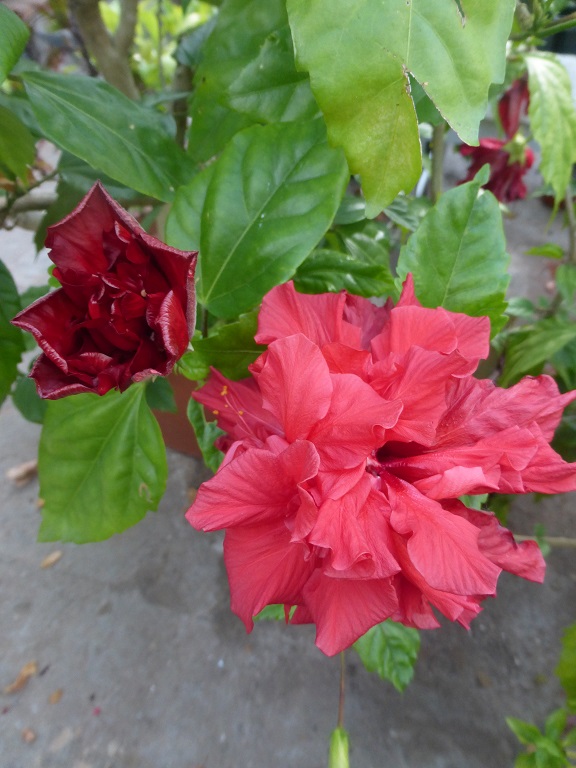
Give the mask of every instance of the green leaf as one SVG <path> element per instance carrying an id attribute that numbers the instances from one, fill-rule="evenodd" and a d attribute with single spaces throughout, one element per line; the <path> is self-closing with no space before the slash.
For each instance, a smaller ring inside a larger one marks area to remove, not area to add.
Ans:
<path id="1" fill-rule="evenodd" d="M 31 422 L 35 423 L 42 424 L 44 419 L 47 407 L 47 401 L 40 398 L 37 393 L 35 382 L 30 378 L 23 376 L 19 376 L 16 380 L 15 386 L 12 392 L 12 399 L 14 404 L 24 418 Z"/>
<path id="2" fill-rule="evenodd" d="M 88 77 L 28 72 L 22 76 L 36 116 L 47 137 L 61 148 L 66 150 L 130 188 L 163 201 L 172 200 L 176 187 L 186 182 L 192 173 L 193 165 L 189 158 L 174 141 L 172 126 L 168 130 L 166 118 L 154 111 L 134 102 L 106 83 Z"/>
<path id="3" fill-rule="evenodd" d="M 33 164 L 35 157 L 35 141 L 31 134 L 15 114 L 5 107 L 0 106 L 0 167 L 4 167 L 16 177 L 27 183 L 28 166 Z"/>
<path id="4" fill-rule="evenodd" d="M 255 621 L 273 620 L 274 621 L 285 621 L 285 610 L 283 604 L 271 604 L 262 609 L 254 618 Z"/>
<path id="5" fill-rule="evenodd" d="M 205 378 L 211 366 L 217 369 L 226 377 L 233 380 L 245 378 L 249 375 L 248 367 L 266 348 L 255 343 L 254 339 L 257 329 L 257 321 L 258 313 L 254 311 L 240 316 L 235 322 L 214 327 L 206 338 L 193 339 L 194 355 L 206 366 Z"/>
<path id="6" fill-rule="evenodd" d="M 507 319 L 504 314 L 506 307 L 505 294 L 509 279 L 507 268 L 509 258 L 507 254 L 501 214 L 497 200 L 491 193 L 479 190 L 483 180 L 480 175 L 474 180 L 446 192 L 424 218 L 401 251 L 397 269 L 398 275 L 403 280 L 408 273 L 413 273 L 417 296 L 424 306 L 433 307 L 441 306 L 449 310 L 475 316 L 489 316 L 493 335 L 503 327 Z"/>
<path id="7" fill-rule="evenodd" d="M 562 650 L 559 663 L 555 671 L 566 693 L 567 699 L 567 705 L 572 713 L 576 713 L 576 624 L 573 624 L 564 631 L 562 642 Z"/>
<path id="8" fill-rule="evenodd" d="M 339 207 L 334 220 L 334 225 L 346 225 L 356 223 L 365 220 L 366 203 L 364 199 L 360 197 L 356 197 L 352 195 L 346 194 L 343 199 Z"/>
<path id="9" fill-rule="evenodd" d="M 507 717 L 506 722 L 508 726 L 516 736 L 520 742 L 527 745 L 536 744 L 543 738 L 539 729 L 533 725 L 517 718 Z"/>
<path id="10" fill-rule="evenodd" d="M 285 25 L 271 33 L 266 37 L 258 53 L 239 73 L 229 87 L 228 102 L 233 109 L 248 116 L 252 121 L 265 123 L 314 118 L 320 113 L 311 90 L 307 74 L 296 72 L 291 34 L 287 19 Z"/>
<path id="11" fill-rule="evenodd" d="M 564 411 L 560 425 L 555 431 L 554 438 L 551 444 L 554 450 L 558 452 L 566 462 L 576 462 L 576 404 L 571 403 Z"/>
<path id="12" fill-rule="evenodd" d="M 150 409 L 160 411 L 175 413 L 177 412 L 177 407 L 172 387 L 167 378 L 158 375 L 157 377 L 146 382 L 146 400 Z"/>
<path id="13" fill-rule="evenodd" d="M 384 210 L 385 215 L 398 226 L 413 233 L 418 227 L 422 219 L 431 207 L 431 201 L 427 198 L 415 198 L 408 196 L 400 195 L 387 207 Z"/>
<path id="14" fill-rule="evenodd" d="M 342 153 L 329 147 L 325 138 L 324 127 L 319 120 L 300 123 L 280 123 L 262 127 L 255 126 L 237 135 L 219 158 L 207 191 L 202 216 L 197 289 L 198 300 L 213 314 L 224 319 L 231 318 L 256 306 L 268 290 L 289 278 L 326 232 L 337 210 L 348 179 L 348 172 Z"/>
<path id="15" fill-rule="evenodd" d="M 24 338 L 22 332 L 9 322 L 21 309 L 17 288 L 10 272 L 0 259 L 0 406 L 9 392 L 17 374 L 17 367 L 24 349 Z"/>
<path id="16" fill-rule="evenodd" d="M 223 453 L 214 446 L 214 443 L 217 438 L 226 433 L 217 426 L 216 422 L 208 422 L 205 416 L 204 407 L 192 398 L 188 402 L 187 412 L 188 418 L 193 427 L 199 447 L 202 453 L 204 462 L 208 468 L 215 472 L 217 471 L 224 457 Z"/>
<path id="17" fill-rule="evenodd" d="M 418 81 L 410 76 L 410 88 L 416 111 L 417 117 L 419 123 L 428 123 L 434 126 L 441 125 L 444 121 L 443 117 L 434 105 L 434 104 Z"/>
<path id="18" fill-rule="evenodd" d="M 354 643 L 354 648 L 358 653 L 364 665 L 369 672 L 375 672 L 383 679 L 389 680 L 398 691 L 403 691 L 412 679 L 420 645 L 420 635 L 416 629 L 409 628 L 390 620 L 386 620 L 370 629 L 367 633 Z"/>
<path id="19" fill-rule="evenodd" d="M 536 768 L 536 758 L 535 753 L 524 753 L 518 756 L 514 764 L 514 768 Z"/>
<path id="20" fill-rule="evenodd" d="M 24 49 L 30 33 L 27 27 L 16 14 L 7 8 L 4 4 L 0 4 L 0 85 L 2 84 L 20 57 Z"/>
<path id="21" fill-rule="evenodd" d="M 324 249 L 316 251 L 301 264 L 294 276 L 295 287 L 300 292 L 309 293 L 337 292 L 341 290 L 346 290 L 353 294 L 367 297 L 380 296 L 394 289 L 394 281 L 386 264 L 373 264 L 361 261 L 341 252 Z"/>
<path id="22" fill-rule="evenodd" d="M 328 768 L 350 768 L 349 753 L 349 735 L 340 725 L 332 731 L 330 739 Z"/>
<path id="23" fill-rule="evenodd" d="M 567 722 L 567 711 L 563 708 L 558 708 L 551 713 L 546 719 L 545 726 L 545 733 L 548 738 L 554 741 L 558 741 L 564 732 Z M 574 657 L 574 662 L 576 662 L 576 654 Z"/>
<path id="24" fill-rule="evenodd" d="M 541 148 L 541 158 L 539 168 L 545 182 L 553 187 L 556 203 L 563 199 L 571 178 L 572 166 L 576 159 L 576 110 L 574 106 L 570 78 L 564 66 L 554 55 L 542 53 L 532 53 L 524 55 L 528 71 L 530 96 L 529 111 L 530 125 L 533 133 Z"/>
<path id="25" fill-rule="evenodd" d="M 135 524 L 150 510 L 156 509 L 164 491 L 167 478 L 166 454 L 160 429 L 146 402 L 144 384 L 134 384 L 124 393 L 112 391 L 101 397 L 92 394 L 78 395 L 49 402 L 39 447 L 40 496 L 44 501 L 42 512 L 43 518 L 39 533 L 39 541 L 63 540 L 79 543 L 103 540 Z"/>
<path id="26" fill-rule="evenodd" d="M 545 258 L 562 259 L 564 256 L 564 249 L 559 245 L 555 243 L 543 243 L 543 244 L 535 246 L 524 252 L 527 255 L 545 257 Z"/>
<path id="27" fill-rule="evenodd" d="M 409 87 L 408 72 L 421 84 L 440 112 L 466 143 L 477 143 L 478 126 L 486 111 L 490 83 L 504 80 L 506 44 L 512 21 L 515 2 L 510 0 L 493 3 L 463 4 L 467 15 L 462 19 L 459 3 L 434 0 L 319 0 L 288 0 L 287 7 L 295 45 L 297 64 L 310 73 L 312 89 L 325 117 L 331 142 L 344 147 L 351 171 L 361 174 L 369 216 L 373 216 L 392 201 L 399 191 L 410 191 L 419 177 L 421 164 L 417 119 Z"/>
<path id="28" fill-rule="evenodd" d="M 178 189 L 167 219 L 165 233 L 167 243 L 176 248 L 183 250 L 200 250 L 201 217 L 208 186 L 213 176 L 216 165 L 212 164 L 206 167 L 187 184 Z"/>
<path id="29" fill-rule="evenodd" d="M 505 361 L 500 384 L 506 387 L 516 382 L 524 375 L 533 375 L 541 370 L 544 363 L 571 341 L 576 339 L 576 323 L 561 320 L 557 317 L 550 317 L 542 320 L 537 323 L 510 336 L 505 352 Z"/>

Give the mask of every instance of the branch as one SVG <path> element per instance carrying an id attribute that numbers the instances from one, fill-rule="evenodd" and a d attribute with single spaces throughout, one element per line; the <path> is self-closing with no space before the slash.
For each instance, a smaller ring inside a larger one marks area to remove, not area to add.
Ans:
<path id="1" fill-rule="evenodd" d="M 122 0 L 120 22 L 114 37 L 114 44 L 120 55 L 127 57 L 132 47 L 137 21 L 138 0 Z"/>
<path id="2" fill-rule="evenodd" d="M 544 541 L 552 547 L 572 548 L 576 548 L 576 539 L 567 537 L 559 537 L 545 536 L 540 539 Z M 514 534 L 514 538 L 518 541 L 536 541 L 536 537 L 526 535 Z"/>
<path id="3" fill-rule="evenodd" d="M 70 7 L 78 25 L 82 37 L 90 54 L 94 57 L 99 71 L 107 82 L 114 86 L 131 99 L 139 99 L 139 94 L 127 59 L 116 47 L 105 26 L 100 13 L 97 0 L 70 0 Z"/>

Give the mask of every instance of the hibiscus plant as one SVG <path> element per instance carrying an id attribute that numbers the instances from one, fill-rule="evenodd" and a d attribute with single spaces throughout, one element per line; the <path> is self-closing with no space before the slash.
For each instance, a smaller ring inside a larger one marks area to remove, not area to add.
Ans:
<path id="1" fill-rule="evenodd" d="M 86 0 L 42 7 L 47 23 L 76 42 L 41 57 L 35 24 L 0 4 L 0 223 L 10 225 L 35 204 L 35 188 L 56 187 L 36 205 L 45 212 L 35 235 L 55 265 L 45 287 L 19 294 L 8 268 L 0 261 L 0 402 L 10 395 L 25 417 L 43 423 L 39 454 L 42 541 L 98 542 L 128 528 L 158 506 L 167 482 L 166 450 L 153 409 L 172 408 L 169 373 L 190 379 L 188 415 L 213 478 L 202 485 L 186 517 L 196 529 L 225 530 L 224 553 L 233 610 L 251 631 L 255 617 L 280 616 L 289 624 L 314 623 L 318 648 L 330 656 L 354 645 L 366 665 L 402 688 L 409 682 L 418 647 L 418 630 L 438 627 L 438 613 L 468 628 L 504 570 L 535 581 L 544 579 L 545 562 L 536 541 L 517 541 L 491 510 L 502 506 L 498 495 L 576 491 L 576 317 L 576 228 L 571 174 L 576 157 L 576 115 L 569 76 L 560 59 L 542 47 L 554 33 L 576 26 L 576 16 L 557 0 L 461 2 L 450 0 L 226 0 L 121 0 L 109 3 Z M 544 243 L 538 253 L 557 258 L 554 296 L 537 304 L 518 296 L 507 305 L 509 271 L 502 215 L 527 196 L 525 174 L 537 166 L 555 215 L 566 218 L 570 248 Z M 460 184 L 443 191 L 443 151 L 450 136 L 470 165 Z M 330 765 L 348 766 L 348 737 L 340 721 L 331 741 Z M 554 735 L 564 739 L 567 718 L 556 717 Z M 523 739 L 527 730 L 513 720 L 511 727 Z"/>

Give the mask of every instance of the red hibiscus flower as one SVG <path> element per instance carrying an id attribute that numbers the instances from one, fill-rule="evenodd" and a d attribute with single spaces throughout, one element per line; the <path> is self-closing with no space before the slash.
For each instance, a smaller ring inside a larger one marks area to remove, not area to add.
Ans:
<path id="1" fill-rule="evenodd" d="M 467 627 L 486 597 L 495 595 L 498 576 L 503 569 L 538 582 L 544 578 L 544 561 L 535 542 L 518 543 L 491 513 L 468 509 L 457 499 L 464 494 L 553 492 L 576 490 L 576 465 L 564 462 L 549 446 L 564 407 L 576 397 L 576 392 L 561 395 L 551 377 L 526 378 L 508 390 L 472 376 L 479 360 L 488 354 L 489 321 L 419 305 L 409 276 L 398 303 L 378 308 L 366 300 L 343 293 L 314 296 L 298 294 L 290 283 L 274 288 L 263 300 L 256 340 L 269 346 L 252 367 L 252 379 L 232 383 L 217 373 L 193 396 L 211 410 L 228 434 L 228 449 L 218 474 L 201 486 L 186 519 L 202 530 L 225 529 L 224 555 L 230 583 L 232 608 L 251 631 L 254 616 L 268 604 L 284 603 L 291 623 L 315 623 L 319 648 L 330 656 L 347 647 L 374 625 L 388 618 L 422 629 L 439 626 L 434 609 Z"/>
<path id="2" fill-rule="evenodd" d="M 145 232 L 134 218 L 119 206 L 98 181 L 71 214 L 48 230 L 46 246 L 51 249 L 50 258 L 57 265 L 53 273 L 62 287 L 35 302 L 16 316 L 12 323 L 33 335 L 42 350 L 29 375 L 35 379 L 39 395 L 44 398 L 54 399 L 73 394 L 91 392 L 102 395 L 114 387 L 124 391 L 132 381 L 138 381 L 152 375 L 167 375 L 186 350 L 194 328 L 195 300 L 193 280 L 197 254 L 171 248 Z"/>
<path id="3" fill-rule="evenodd" d="M 459 150 L 464 157 L 470 157 L 472 161 L 469 167 L 468 172 L 462 183 L 472 180 L 476 174 L 487 162 L 490 166 L 490 177 L 488 183 L 483 186 L 492 192 L 499 201 L 506 203 L 525 198 L 527 193 L 523 178 L 527 171 L 532 167 L 534 160 L 534 152 L 528 147 L 521 147 L 521 159 L 515 159 L 509 150 L 510 143 L 494 138 L 483 138 L 477 147 L 466 145 L 460 145 Z"/>

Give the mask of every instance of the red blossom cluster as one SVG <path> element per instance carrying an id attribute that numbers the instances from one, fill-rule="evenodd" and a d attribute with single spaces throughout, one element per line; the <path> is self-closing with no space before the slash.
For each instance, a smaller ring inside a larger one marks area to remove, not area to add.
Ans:
<path id="1" fill-rule="evenodd" d="M 194 276 L 197 253 L 175 250 L 146 233 L 134 218 L 110 197 L 98 181 L 70 215 L 49 229 L 46 243 L 55 266 L 53 274 L 62 287 L 37 300 L 14 318 L 13 324 L 32 334 L 42 350 L 31 371 L 41 398 L 54 399 L 77 393 L 93 392 L 102 395 L 114 388 L 124 390 L 133 382 L 155 375 L 167 375 L 187 348 L 194 329 L 195 307 Z"/>
<path id="2" fill-rule="evenodd" d="M 231 606 L 251 631 L 254 616 L 269 604 L 284 604 L 291 624 L 315 623 L 317 645 L 329 656 L 347 647 L 374 625 L 388 618 L 422 629 L 439 626 L 433 608 L 467 628 L 486 597 L 495 595 L 498 576 L 502 569 L 538 582 L 544 578 L 544 561 L 535 542 L 517 543 L 492 513 L 468 509 L 459 499 L 463 494 L 554 492 L 576 490 L 576 465 L 564 462 L 549 445 L 565 406 L 576 397 L 576 392 L 561 395 L 551 377 L 526 378 L 508 390 L 472 376 L 479 361 L 489 353 L 489 320 L 421 306 L 415 297 L 412 279 L 408 276 L 399 302 L 379 308 L 364 299 L 346 294 L 300 295 L 290 283 L 274 288 L 263 300 L 256 341 L 269 346 L 251 367 L 252 378 L 231 382 L 216 371 L 194 397 L 211 411 L 227 435 L 220 443 L 227 453 L 218 474 L 202 486 L 186 517 L 195 528 L 206 530 L 226 529 L 224 553 L 231 591 Z"/>
<path id="3" fill-rule="evenodd" d="M 517 137 L 521 119 L 528 109 L 529 99 L 528 83 L 524 78 L 514 82 L 501 98 L 498 105 L 500 120 L 506 136 L 505 140 L 490 137 L 480 139 L 479 146 L 460 145 L 458 149 L 462 155 L 471 159 L 467 174 L 463 182 L 472 180 L 485 163 L 490 164 L 490 178 L 485 188 L 491 191 L 499 201 L 506 203 L 525 198 L 527 191 L 523 178 L 534 162 L 534 152 L 525 143 L 524 139 L 518 140 Z"/>

